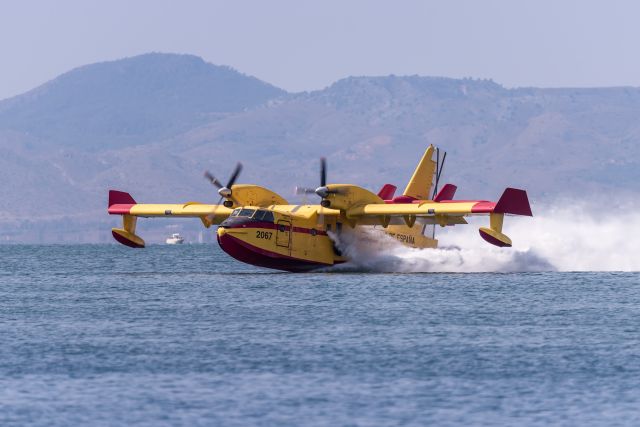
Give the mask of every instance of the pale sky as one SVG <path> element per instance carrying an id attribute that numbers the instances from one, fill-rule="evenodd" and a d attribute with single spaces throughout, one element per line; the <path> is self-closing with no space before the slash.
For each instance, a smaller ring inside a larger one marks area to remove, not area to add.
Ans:
<path id="1" fill-rule="evenodd" d="M 19 94 L 77 66 L 154 51 L 196 54 L 211 63 L 228 65 L 290 91 L 320 89 L 341 78 L 351 75 L 412 75 L 489 78 L 506 86 L 582 87 L 627 85 L 640 86 L 640 2 L 617 0 L 600 1 L 550 0 L 519 1 L 513 0 L 461 0 L 423 1 L 323 0 L 314 2 L 301 0 L 242 1 L 92 0 L 0 1 L 0 99 Z"/>

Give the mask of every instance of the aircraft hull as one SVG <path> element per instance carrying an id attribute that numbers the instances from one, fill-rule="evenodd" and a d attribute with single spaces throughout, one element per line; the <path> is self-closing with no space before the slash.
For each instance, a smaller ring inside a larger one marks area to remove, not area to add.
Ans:
<path id="1" fill-rule="evenodd" d="M 229 233 L 223 228 L 219 228 L 217 238 L 219 246 L 229 255 L 239 261 L 256 266 L 286 271 L 293 272 L 304 272 L 313 270 L 324 267 L 328 267 L 334 264 L 313 261 L 283 254 L 268 250 L 251 244 L 244 240 Z"/>

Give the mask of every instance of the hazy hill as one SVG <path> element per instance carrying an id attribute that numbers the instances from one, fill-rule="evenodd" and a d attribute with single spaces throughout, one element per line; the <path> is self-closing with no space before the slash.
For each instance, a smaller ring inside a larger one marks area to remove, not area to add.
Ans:
<path id="1" fill-rule="evenodd" d="M 25 94 L 0 102 L 0 129 L 24 132 L 37 138 L 41 144 L 88 149 L 102 149 L 140 144 L 169 137 L 206 122 L 253 107 L 285 93 L 280 89 L 227 67 L 212 65 L 195 56 L 151 53 L 121 60 L 88 65 L 73 70 Z"/>
<path id="2" fill-rule="evenodd" d="M 637 193 L 640 174 L 640 88 L 563 89 L 507 89 L 491 81 L 410 76 L 349 77 L 317 92 L 290 94 L 258 80 L 188 55 L 153 54 L 82 67 L 23 95 L 0 102 L 0 179 L 9 185 L 0 186 L 0 240 L 109 240 L 109 225 L 116 220 L 104 214 L 107 188 L 128 189 L 140 201 L 153 202 L 198 200 L 212 202 L 218 197 L 202 178 L 202 170 L 209 169 L 224 179 L 238 159 L 246 165 L 241 181 L 268 185 L 290 200 L 294 185 L 317 185 L 318 157 L 328 156 L 330 182 L 354 182 L 374 190 L 387 181 L 403 187 L 427 144 L 434 143 L 449 151 L 444 180 L 458 184 L 460 197 L 496 198 L 507 185 L 526 188 L 534 202 L 558 196 L 583 197 Z M 141 225 L 162 235 L 172 223 L 146 221 Z"/>

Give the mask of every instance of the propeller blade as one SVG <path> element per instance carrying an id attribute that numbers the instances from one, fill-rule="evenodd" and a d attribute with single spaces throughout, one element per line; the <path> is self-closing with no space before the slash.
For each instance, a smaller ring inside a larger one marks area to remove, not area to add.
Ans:
<path id="1" fill-rule="evenodd" d="M 231 187 L 235 182 L 239 175 L 242 170 L 242 165 L 241 163 L 237 163 L 236 167 L 228 182 L 226 186 L 226 188 L 231 188 Z"/>
<path id="2" fill-rule="evenodd" d="M 308 188 L 304 187 L 295 187 L 295 194 L 298 195 L 311 194 L 315 194 L 315 189 Z"/>
<path id="3" fill-rule="evenodd" d="M 327 169 L 326 158 L 322 157 L 320 159 L 320 186 L 314 189 L 305 187 L 295 187 L 295 194 L 298 195 L 316 194 L 322 198 L 324 198 L 326 194 L 329 194 L 328 190 L 326 187 Z"/>
<path id="4" fill-rule="evenodd" d="M 221 183 L 208 171 L 205 171 L 204 176 L 210 183 L 219 189 L 223 187 Z"/>
<path id="5" fill-rule="evenodd" d="M 320 173 L 320 186 L 322 187 L 326 186 L 327 171 L 326 160 L 324 157 L 321 157 L 320 162 L 321 162 Z"/>
<path id="6" fill-rule="evenodd" d="M 209 222 L 213 222 L 213 221 L 215 218 L 215 214 L 222 201 L 224 198 L 225 197 L 220 197 L 217 204 L 216 204 L 214 209 L 213 212 L 206 217 Z"/>

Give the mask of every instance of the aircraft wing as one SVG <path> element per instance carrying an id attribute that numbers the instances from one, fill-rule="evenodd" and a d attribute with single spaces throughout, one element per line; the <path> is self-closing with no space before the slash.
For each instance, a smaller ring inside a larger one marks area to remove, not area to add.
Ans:
<path id="1" fill-rule="evenodd" d="M 379 203 L 367 204 L 350 208 L 346 213 L 347 217 L 368 216 L 379 216 L 383 215 L 396 216 L 414 215 L 419 216 L 458 216 L 490 214 L 506 214 L 532 216 L 531 210 L 526 192 L 518 189 L 507 188 L 498 202 L 482 201 L 456 201 L 448 200 L 439 202 L 429 201 L 417 201 L 413 203 L 391 203 L 385 204 Z"/>
<path id="2" fill-rule="evenodd" d="M 511 240 L 502 233 L 503 215 L 515 215 L 532 216 L 531 210 L 526 191 L 512 188 L 507 188 L 497 202 L 481 201 L 452 201 L 448 200 L 439 202 L 429 201 L 418 201 L 411 203 L 371 203 L 353 206 L 345 210 L 345 216 L 356 223 L 371 223 L 375 221 L 386 227 L 394 217 L 402 217 L 407 226 L 412 227 L 418 217 L 424 223 L 431 223 L 443 226 L 466 223 L 463 217 L 471 215 L 488 215 L 490 219 L 490 227 L 481 227 L 479 231 L 484 240 L 498 246 L 511 246 Z"/>
<path id="3" fill-rule="evenodd" d="M 423 203 L 370 204 L 349 209 L 346 213 L 347 218 L 354 220 L 358 223 L 371 225 L 377 223 L 385 226 L 390 223 L 397 224 L 398 222 L 397 218 L 401 217 L 407 225 L 411 227 L 417 218 L 421 224 L 439 224 L 443 226 L 459 224 L 466 224 L 465 216 L 476 214 L 490 213 L 480 205 L 477 209 L 478 202 L 463 202 L 443 203 L 425 202 Z"/>
<path id="4" fill-rule="evenodd" d="M 128 193 L 112 190 L 109 193 L 109 197 L 108 214 L 129 215 L 139 217 L 170 217 L 174 216 L 181 217 L 209 217 L 213 224 L 219 223 L 228 217 L 233 210 L 222 205 L 204 204 L 197 202 L 189 202 L 181 204 L 138 204 Z"/>
<path id="5" fill-rule="evenodd" d="M 112 228 L 113 237 L 119 242 L 130 247 L 144 247 L 144 242 L 135 232 L 137 217 L 188 217 L 199 218 L 207 228 L 213 224 L 218 224 L 228 217 L 233 210 L 220 205 L 206 204 L 195 202 L 189 202 L 182 204 L 138 204 L 129 193 L 113 190 L 109 191 L 108 213 L 112 215 L 123 215 L 123 228 Z"/>
<path id="6" fill-rule="evenodd" d="M 413 215 L 418 216 L 449 215 L 469 215 L 475 213 L 489 213 L 484 210 L 474 209 L 478 202 L 451 202 L 447 203 L 427 202 L 421 203 L 378 204 L 368 204 L 363 206 L 351 208 L 347 213 L 348 217 L 359 216 L 378 216 L 382 215 L 395 216 Z"/>

